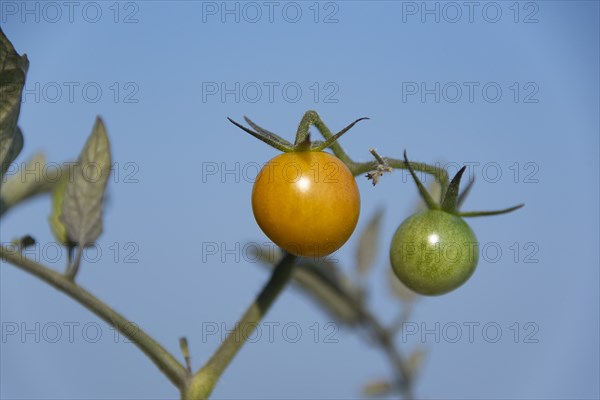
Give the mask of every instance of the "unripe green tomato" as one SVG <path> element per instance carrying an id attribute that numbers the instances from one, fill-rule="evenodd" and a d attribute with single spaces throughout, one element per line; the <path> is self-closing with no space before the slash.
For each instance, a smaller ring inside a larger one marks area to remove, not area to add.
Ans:
<path id="1" fill-rule="evenodd" d="M 468 280 L 475 270 L 478 260 L 478 244 L 474 233 L 465 221 L 460 217 L 441 210 L 428 210 L 413 215 L 405 220 L 397 229 L 392 240 L 390 251 L 391 266 L 396 275 L 405 285 L 419 294 L 428 295 L 439 295 L 452 291 Z"/>

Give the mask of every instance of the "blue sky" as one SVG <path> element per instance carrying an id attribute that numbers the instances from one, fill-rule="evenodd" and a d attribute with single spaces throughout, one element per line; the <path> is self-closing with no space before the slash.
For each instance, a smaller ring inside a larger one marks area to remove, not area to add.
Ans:
<path id="1" fill-rule="evenodd" d="M 432 335 L 397 338 L 405 352 L 423 346 L 428 354 L 416 388 L 417 395 L 430 398 L 598 398 L 599 352 L 599 185 L 599 4 L 593 1 L 475 2 L 471 8 L 462 3 L 367 1 L 317 2 L 203 2 L 197 1 L 75 2 L 72 9 L 60 2 L 3 2 L 0 8 L 1 27 L 20 53 L 27 53 L 31 62 L 20 120 L 26 141 L 19 163 L 38 150 L 54 163 L 76 158 L 98 114 L 105 118 L 115 163 L 97 262 L 84 263 L 79 281 L 149 332 L 178 355 L 177 337 L 188 336 L 195 367 L 205 361 L 267 279 L 265 271 L 254 263 L 226 255 L 224 250 L 267 240 L 252 218 L 250 199 L 255 167 L 278 153 L 229 124 L 225 117 L 241 120 L 243 115 L 291 140 L 303 112 L 315 108 L 334 131 L 359 117 L 370 116 L 340 141 L 354 160 L 368 160 L 371 146 L 386 156 L 400 157 L 404 148 L 415 161 L 469 164 L 478 179 L 465 209 L 495 209 L 523 202 L 527 207 L 509 215 L 468 221 L 487 252 L 470 282 L 446 296 L 420 299 L 411 318 L 420 331 L 436 329 L 443 335 L 438 344 Z M 84 309 L 28 275 L 3 263 L 0 272 L 2 339 L 0 395 L 5 398 L 177 398 L 177 392 L 144 356 Z M 265 337 L 243 349 L 215 391 L 215 398 L 357 398 L 363 383 L 391 373 L 384 357 L 352 331 L 340 327 L 334 344 L 313 338 L 314 329 L 325 335 L 329 317 L 296 290 L 286 290 L 265 320 L 278 325 L 272 342 Z M 387 246 L 397 225 L 411 213 L 418 196 L 413 183 L 397 171 L 375 187 L 359 178 L 362 201 L 358 233 L 379 205 L 385 208 L 379 265 L 369 279 L 372 307 L 384 321 L 392 321 L 401 307 L 386 288 Z M 48 261 L 53 241 L 46 219 L 50 211 L 50 199 L 42 198 L 15 209 L 2 220 L 2 242 L 30 233 L 41 243 L 32 254 Z M 357 233 L 336 255 L 342 268 L 351 274 Z M 283 333 L 286 323 L 302 329 L 302 338 L 294 343 Z M 462 338 L 453 344 L 442 334 L 458 324 Z M 206 243 L 217 243 L 220 254 L 206 255 Z M 54 344 L 47 339 L 58 325 L 62 335 Z M 495 344 L 486 327 L 502 329 Z M 206 335 L 209 325 L 218 327 L 219 335 Z M 475 324 L 473 341 L 468 340 L 468 324 Z M 64 258 L 51 265 L 62 269 Z M 6 334 L 16 326 L 19 334 Z"/>

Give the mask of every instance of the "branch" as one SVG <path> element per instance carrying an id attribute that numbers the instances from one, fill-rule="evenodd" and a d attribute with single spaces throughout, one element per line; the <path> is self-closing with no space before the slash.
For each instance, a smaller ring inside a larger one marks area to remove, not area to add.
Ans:
<path id="1" fill-rule="evenodd" d="M 412 381 L 411 372 L 401 353 L 394 342 L 394 332 L 384 327 L 375 316 L 366 308 L 362 302 L 342 287 L 336 284 L 338 293 L 357 314 L 359 322 L 371 332 L 375 341 L 382 349 L 397 372 L 401 390 L 404 398 L 409 399 L 413 398 L 412 393 Z"/>
<path id="2" fill-rule="evenodd" d="M 329 146 L 333 152 L 340 160 L 346 164 L 354 176 L 358 176 L 377 169 L 380 164 L 378 161 L 359 163 L 352 160 L 337 141 L 336 141 Z M 439 167 L 411 161 L 411 167 L 416 171 L 429 174 L 435 177 L 442 187 L 442 196 L 445 192 L 449 184 L 449 179 L 447 171 Z M 313 124 L 326 140 L 333 138 L 333 134 L 315 111 L 310 111 L 305 114 L 300 126 L 307 130 L 310 124 Z M 384 157 L 383 159 L 387 166 L 396 169 L 402 169 L 406 170 L 407 168 L 403 160 Z"/>
<path id="3" fill-rule="evenodd" d="M 392 332 L 382 326 L 372 313 L 359 306 L 359 310 L 364 318 L 364 322 L 372 331 L 375 338 L 385 354 L 387 355 L 399 375 L 400 388 L 405 399 L 412 399 L 412 381 L 411 372 L 406 362 L 395 345 Z"/>
<path id="4" fill-rule="evenodd" d="M 289 281 L 292 273 L 296 256 L 286 253 L 274 269 L 270 279 L 256 299 L 249 307 L 235 326 L 234 330 L 228 336 L 209 360 L 194 376 L 189 387 L 182 397 L 186 399 L 205 399 L 209 397 L 220 377 L 249 337 L 254 331 L 261 320 L 267 313 L 275 300 Z"/>
<path id="5" fill-rule="evenodd" d="M 362 297 L 355 295 L 357 294 L 342 282 L 350 282 L 340 276 L 337 280 L 335 276 L 342 271 L 337 271 L 333 275 L 326 273 L 328 269 L 326 265 L 321 263 L 317 264 L 311 262 L 307 259 L 297 260 L 292 277 L 292 282 L 309 297 L 318 301 L 323 309 L 350 327 L 363 328 L 370 334 L 374 344 L 384 352 L 390 361 L 395 372 L 395 379 L 404 399 L 412 399 L 412 375 L 408 364 L 393 340 L 398 330 L 395 325 L 387 329 L 365 305 Z M 270 259 L 262 259 L 264 265 L 271 270 L 275 267 Z M 406 320 L 410 312 L 409 306 L 403 312 L 401 323 Z M 334 306 L 339 303 L 344 305 L 343 309 L 350 310 L 339 314 L 340 306 Z M 325 295 L 326 291 L 330 295 Z"/>
<path id="6" fill-rule="evenodd" d="M 80 286 L 61 274 L 24 256 L 22 253 L 14 251 L 5 246 L 0 246 L 0 259 L 4 260 L 42 280 L 70 297 L 112 326 L 129 339 L 153 362 L 174 385 L 181 389 L 185 387 L 189 376 L 184 367 L 163 347 L 140 328 L 132 330 L 130 321 Z"/>

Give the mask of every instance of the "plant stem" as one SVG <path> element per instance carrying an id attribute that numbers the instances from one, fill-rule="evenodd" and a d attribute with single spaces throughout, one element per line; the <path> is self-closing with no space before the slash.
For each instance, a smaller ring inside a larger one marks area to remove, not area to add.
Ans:
<path id="1" fill-rule="evenodd" d="M 79 269 L 81 262 L 83 247 L 79 245 L 78 244 L 76 253 L 75 258 L 72 262 L 69 262 L 67 269 L 64 274 L 69 280 L 74 281 Z"/>
<path id="2" fill-rule="evenodd" d="M 254 331 L 261 320 L 267 313 L 271 305 L 289 281 L 292 273 L 296 256 L 286 253 L 274 269 L 271 277 L 256 299 L 249 307 L 235 326 L 235 328 L 228 336 L 209 360 L 194 376 L 188 388 L 182 394 L 182 399 L 205 399 L 209 397 L 220 377 L 249 337 Z"/>
<path id="3" fill-rule="evenodd" d="M 321 293 L 327 290 L 331 291 L 331 297 L 327 296 L 325 301 L 340 302 L 353 311 L 353 316 L 348 319 L 340 317 L 343 322 L 347 323 L 349 327 L 360 327 L 365 329 L 371 339 L 373 344 L 379 347 L 388 358 L 395 372 L 395 381 L 404 398 L 412 399 L 412 374 L 408 365 L 394 341 L 397 331 L 397 327 L 386 328 L 367 307 L 361 296 L 357 296 L 355 291 L 340 282 L 349 280 L 343 278 L 343 273 L 338 270 L 335 274 L 340 274 L 338 279 L 328 279 L 316 271 L 323 270 L 326 266 L 322 264 L 299 263 L 293 275 L 293 282 L 306 292 L 307 296 L 315 296 L 316 291 L 314 282 L 320 281 L 323 286 L 317 291 Z M 410 314 L 410 305 L 403 311 L 400 322 L 404 322 Z M 336 300 L 331 300 L 333 296 Z"/>
<path id="4" fill-rule="evenodd" d="M 413 398 L 412 393 L 412 379 L 411 372 L 408 366 L 399 350 L 396 346 L 393 339 L 395 331 L 387 329 L 381 324 L 374 314 L 369 311 L 362 302 L 358 301 L 356 297 L 350 294 L 342 288 L 339 288 L 339 292 L 345 300 L 356 312 L 359 316 L 359 320 L 362 325 L 370 330 L 376 343 L 380 346 L 397 372 L 402 394 L 405 399 L 409 399 Z"/>
<path id="5" fill-rule="evenodd" d="M 381 325 L 377 319 L 369 312 L 363 309 L 361 312 L 363 316 L 365 325 L 371 328 L 373 334 L 379 345 L 380 345 L 399 375 L 400 386 L 402 394 L 405 399 L 412 399 L 412 384 L 411 373 L 406 362 L 397 349 L 394 342 L 392 333 Z"/>
<path id="6" fill-rule="evenodd" d="M 434 176 L 437 182 L 439 182 L 442 188 L 442 192 L 445 193 L 449 183 L 449 177 L 447 171 L 441 168 L 423 163 L 410 161 L 411 167 L 416 171 L 422 172 Z M 375 161 L 360 163 L 352 162 L 347 165 L 355 177 L 359 175 L 375 170 L 379 164 L 379 162 Z M 408 170 L 403 160 L 385 157 L 382 158 L 386 163 L 386 165 L 394 169 Z"/>
<path id="7" fill-rule="evenodd" d="M 361 163 L 354 162 L 344 150 L 337 140 L 329 146 L 333 152 L 341 161 L 345 163 L 355 177 L 356 176 L 375 170 L 380 163 L 376 161 Z M 447 171 L 442 168 L 424 163 L 414 162 L 411 161 L 411 166 L 414 170 L 432 175 L 440 184 L 442 188 L 442 195 L 444 195 L 449 184 L 449 179 Z M 314 125 L 321 134 L 327 140 L 334 136 L 330 130 L 315 111 L 310 110 L 305 114 L 300 124 L 298 132 L 307 132 L 310 125 Z M 386 165 L 392 168 L 406 170 L 407 168 L 403 160 L 383 157 Z"/>
<path id="8" fill-rule="evenodd" d="M 66 277 L 62 274 L 32 260 L 27 258 L 20 252 L 12 250 L 5 246 L 0 246 L 0 259 L 6 261 L 38 278 L 64 293 L 82 305 L 131 340 L 161 371 L 174 385 L 181 389 L 186 386 L 189 376 L 185 368 L 163 347 L 140 328 L 134 325 L 136 329 L 132 329 L 132 322 L 114 310 L 89 292 Z"/>

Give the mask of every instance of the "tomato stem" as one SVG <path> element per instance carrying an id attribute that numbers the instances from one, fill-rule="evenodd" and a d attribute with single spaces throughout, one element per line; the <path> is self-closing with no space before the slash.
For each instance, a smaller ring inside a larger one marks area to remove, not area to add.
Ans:
<path id="1" fill-rule="evenodd" d="M 362 163 L 353 161 L 339 144 L 338 139 L 360 121 L 367 119 L 367 117 L 359 118 L 344 128 L 340 132 L 333 134 L 315 110 L 309 110 L 303 116 L 299 124 L 294 144 L 274 133 L 261 127 L 246 117 L 244 118 L 252 130 L 228 118 L 229 121 L 241 129 L 262 141 L 283 152 L 311 151 L 321 151 L 328 148 L 347 166 L 355 177 L 364 174 L 376 184 L 380 177 L 393 169 L 409 170 L 419 190 L 420 195 L 430 209 L 440 209 L 459 216 L 469 217 L 495 215 L 511 212 L 523 206 L 522 204 L 502 210 L 462 212 L 458 211 L 472 188 L 474 181 L 473 177 L 469 182 L 466 188 L 460 193 L 459 188 L 460 180 L 465 169 L 464 167 L 457 173 L 451 183 L 446 170 L 440 167 L 418 162 L 408 161 L 405 150 L 404 160 L 382 157 L 372 148 L 371 152 L 376 160 Z M 422 172 L 433 176 L 440 185 L 441 189 L 440 201 L 434 200 L 417 176 L 415 171 Z M 311 126 L 315 126 L 326 141 L 311 142 L 309 130 Z"/>
<path id="2" fill-rule="evenodd" d="M 35 261 L 28 258 L 19 251 L 15 251 L 8 247 L 0 245 L 0 258 L 29 273 L 70 297 L 103 320 L 130 340 L 151 360 L 172 383 L 180 389 L 185 387 L 189 375 L 184 366 L 156 341 L 138 326 L 134 325 L 136 329 L 132 329 L 132 322 L 114 310 L 99 299 L 64 275 Z"/>
<path id="3" fill-rule="evenodd" d="M 209 397 L 221 376 L 246 341 L 254 332 L 260 322 L 289 281 L 296 261 L 296 256 L 286 253 L 273 270 L 271 277 L 254 302 L 250 305 L 233 330 L 205 365 L 194 375 L 185 391 L 182 392 L 182 399 L 205 399 Z"/>

